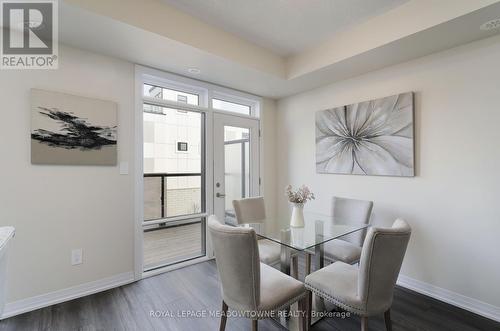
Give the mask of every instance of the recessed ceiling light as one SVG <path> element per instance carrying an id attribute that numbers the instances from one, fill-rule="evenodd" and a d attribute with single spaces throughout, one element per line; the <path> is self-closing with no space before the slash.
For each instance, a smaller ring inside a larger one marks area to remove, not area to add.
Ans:
<path id="1" fill-rule="evenodd" d="M 201 70 L 197 68 L 188 68 L 188 72 L 192 74 L 200 74 L 201 72 Z"/>
<path id="2" fill-rule="evenodd" d="M 500 18 L 499 18 L 497 19 L 496 19 L 486 22 L 480 26 L 480 29 L 484 31 L 486 31 L 500 28 Z"/>

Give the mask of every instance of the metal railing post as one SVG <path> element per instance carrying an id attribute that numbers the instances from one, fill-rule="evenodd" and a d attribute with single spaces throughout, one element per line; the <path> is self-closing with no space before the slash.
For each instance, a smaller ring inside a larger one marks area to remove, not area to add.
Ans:
<path id="1" fill-rule="evenodd" d="M 165 216 L 165 176 L 162 175 L 161 178 L 161 217 L 164 218 Z"/>

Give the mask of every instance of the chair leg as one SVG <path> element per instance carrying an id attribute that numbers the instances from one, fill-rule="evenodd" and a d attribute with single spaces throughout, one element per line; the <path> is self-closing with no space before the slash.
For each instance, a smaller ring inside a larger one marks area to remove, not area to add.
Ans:
<path id="1" fill-rule="evenodd" d="M 252 320 L 252 331 L 258 331 L 258 320 Z"/>
<path id="2" fill-rule="evenodd" d="M 291 258 L 292 260 L 292 274 L 291 276 L 296 279 L 298 279 L 298 256 L 296 255 Z"/>
<path id="3" fill-rule="evenodd" d="M 311 272 L 311 254 L 310 254 L 306 252 L 306 257 L 305 255 L 306 260 L 305 265 L 306 263 L 306 272 L 305 276 L 309 275 Z"/>
<path id="4" fill-rule="evenodd" d="M 307 299 L 308 301 L 307 294 L 305 297 L 300 300 L 299 300 L 298 304 L 299 316 L 299 322 L 298 320 L 299 327 L 299 331 L 307 331 L 309 330 L 308 317 L 308 304 Z"/>
<path id="5" fill-rule="evenodd" d="M 306 320 L 307 328 L 308 330 L 312 324 L 312 292 L 310 291 L 306 291 L 306 306 L 307 316 Z"/>
<path id="6" fill-rule="evenodd" d="M 387 331 L 392 331 L 392 323 L 390 315 L 390 309 L 388 309 L 384 314 L 384 316 L 386 328 Z"/>
<path id="7" fill-rule="evenodd" d="M 361 319 L 361 331 L 368 331 L 368 317 L 362 316 Z"/>
<path id="8" fill-rule="evenodd" d="M 304 314 L 305 310 L 304 299 L 302 299 L 298 301 L 298 312 L 299 316 L 298 321 L 299 331 L 305 331 L 304 328 L 305 325 L 304 320 L 305 315 Z"/>
<path id="9" fill-rule="evenodd" d="M 223 300 L 222 305 L 221 319 L 220 324 L 220 331 L 224 331 L 225 329 L 227 318 L 228 307 L 226 303 Z"/>

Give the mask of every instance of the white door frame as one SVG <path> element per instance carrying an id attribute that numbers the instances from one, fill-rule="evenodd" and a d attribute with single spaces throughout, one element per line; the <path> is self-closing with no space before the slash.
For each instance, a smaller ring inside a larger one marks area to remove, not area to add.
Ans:
<path id="1" fill-rule="evenodd" d="M 255 118 L 250 118 L 219 113 L 215 113 L 213 117 L 213 123 L 214 169 L 214 181 L 213 185 L 214 191 L 214 214 L 218 217 L 220 221 L 224 221 L 225 217 L 225 163 L 224 126 L 231 126 L 250 129 L 250 150 L 249 157 L 250 185 L 249 190 L 250 196 L 258 196 L 260 193 L 260 147 L 259 120 Z M 217 197 L 217 194 L 221 194 L 221 197 Z M 219 182 L 219 187 L 216 186 Z"/>
<path id="2" fill-rule="evenodd" d="M 205 183 L 206 215 L 214 214 L 214 146 L 213 142 L 214 132 L 214 118 L 215 114 L 224 114 L 233 118 L 239 118 L 256 120 L 259 124 L 259 131 L 262 124 L 260 118 L 262 99 L 257 96 L 230 89 L 142 66 L 135 65 L 135 102 L 134 131 L 135 137 L 134 170 L 134 196 L 135 200 L 134 225 L 134 270 L 135 280 L 204 261 L 213 258 L 213 251 L 209 234 L 206 235 L 206 256 L 172 265 L 147 273 L 143 273 L 143 228 L 142 224 L 144 219 L 143 192 L 143 109 L 144 98 L 143 93 L 143 84 L 147 82 L 154 82 L 167 87 L 176 86 L 200 95 L 200 106 L 185 105 L 165 100 L 149 100 L 167 107 L 196 111 L 205 113 L 205 134 L 206 138 L 205 161 Z M 241 115 L 213 109 L 210 101 L 213 96 L 227 100 L 246 104 L 251 107 L 251 115 Z M 261 163 L 257 160 L 258 172 L 260 173 Z M 259 138 L 258 147 L 262 147 Z M 229 100 L 231 96 L 235 100 Z"/>
<path id="3" fill-rule="evenodd" d="M 193 259 L 150 271 L 144 273 L 143 254 L 143 231 L 144 209 L 143 203 L 144 199 L 143 187 L 144 183 L 143 177 L 144 173 L 143 164 L 143 105 L 144 101 L 150 102 L 160 106 L 203 113 L 205 114 L 205 136 L 207 140 L 205 142 L 205 201 L 206 211 L 199 216 L 206 216 L 212 214 L 213 199 L 212 195 L 213 191 L 213 152 L 211 140 L 212 134 L 212 116 L 208 106 L 209 93 L 207 88 L 201 84 L 197 84 L 195 90 L 190 90 L 189 79 L 152 69 L 136 65 L 135 70 L 136 80 L 135 131 L 135 198 L 134 237 L 134 275 L 136 280 L 151 276 L 210 259 L 210 255 L 212 251 L 210 243 L 206 239 L 206 255 L 202 257 Z M 143 83 L 148 83 L 155 84 L 169 88 L 175 88 L 189 92 L 200 94 L 200 106 L 195 106 L 163 100 L 148 98 L 143 96 Z"/>

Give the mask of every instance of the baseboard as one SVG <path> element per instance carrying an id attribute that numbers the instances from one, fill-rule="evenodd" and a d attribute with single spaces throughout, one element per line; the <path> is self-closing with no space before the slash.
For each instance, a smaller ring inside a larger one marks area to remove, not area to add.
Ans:
<path id="1" fill-rule="evenodd" d="M 134 281 L 134 272 L 126 272 L 113 276 L 68 288 L 12 302 L 6 304 L 1 319 L 3 319 L 41 308 L 82 297 L 113 288 L 130 283 Z"/>
<path id="2" fill-rule="evenodd" d="M 500 308 L 484 302 L 436 286 L 402 275 L 400 275 L 397 282 L 399 286 L 409 289 L 422 294 L 458 307 L 493 320 L 500 322 Z"/>
<path id="3" fill-rule="evenodd" d="M 134 281 L 134 272 L 127 272 L 121 274 L 79 285 L 65 289 L 13 302 L 6 304 L 4 311 L 1 317 L 3 319 L 52 305 L 82 297 L 130 283 Z M 490 319 L 500 322 L 500 308 L 492 305 L 424 282 L 403 275 L 400 275 L 396 284 L 400 286 L 472 312 Z"/>

